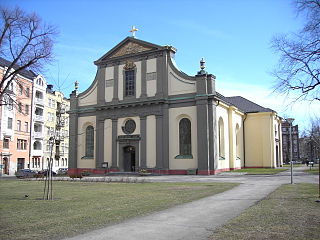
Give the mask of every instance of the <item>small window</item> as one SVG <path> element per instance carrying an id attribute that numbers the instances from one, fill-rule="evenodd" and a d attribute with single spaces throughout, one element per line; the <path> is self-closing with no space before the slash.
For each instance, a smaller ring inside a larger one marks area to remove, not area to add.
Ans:
<path id="1" fill-rule="evenodd" d="M 7 101 L 7 109 L 11 111 L 13 108 L 13 100 L 9 95 L 6 99 L 7 99 L 6 103 Z"/>
<path id="2" fill-rule="evenodd" d="M 28 115 L 29 113 L 29 105 L 25 105 L 25 114 Z"/>
<path id="3" fill-rule="evenodd" d="M 29 132 L 29 123 L 27 122 L 25 122 L 25 132 Z"/>
<path id="4" fill-rule="evenodd" d="M 8 118 L 8 122 L 7 127 L 8 129 L 12 129 L 12 123 L 13 119 L 9 117 Z"/>
<path id="5" fill-rule="evenodd" d="M 18 94 L 21 95 L 22 95 L 23 91 L 23 86 L 19 84 L 18 87 Z"/>
<path id="6" fill-rule="evenodd" d="M 21 121 L 19 120 L 17 120 L 17 131 L 21 131 Z"/>
<path id="7" fill-rule="evenodd" d="M 3 141 L 3 148 L 8 149 L 9 149 L 9 141 L 10 143 L 9 138 L 4 138 Z"/>
<path id="8" fill-rule="evenodd" d="M 18 110 L 21 114 L 22 110 L 22 103 L 18 103 Z"/>
<path id="9" fill-rule="evenodd" d="M 94 155 L 94 130 L 93 126 L 88 126 L 86 129 L 86 141 L 85 156 L 88 157 L 93 157 Z"/>
<path id="10" fill-rule="evenodd" d="M 42 146 L 40 142 L 39 141 L 35 141 L 33 145 L 33 149 L 36 150 L 41 150 L 42 148 Z"/>
<path id="11" fill-rule="evenodd" d="M 25 93 L 25 94 L 28 98 L 30 95 L 30 88 L 26 88 Z"/>
<path id="12" fill-rule="evenodd" d="M 27 148 L 27 140 L 19 139 L 17 141 L 17 149 L 20 150 L 26 150 Z"/>

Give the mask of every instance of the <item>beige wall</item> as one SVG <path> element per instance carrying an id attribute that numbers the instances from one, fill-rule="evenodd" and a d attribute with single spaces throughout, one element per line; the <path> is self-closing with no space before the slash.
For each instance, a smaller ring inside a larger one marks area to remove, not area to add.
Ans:
<path id="1" fill-rule="evenodd" d="M 148 81 L 147 82 L 147 96 L 150 97 L 155 96 L 157 90 L 157 86 L 156 81 L 158 80 L 150 80 Z M 157 72 L 156 58 L 152 58 L 154 59 L 148 59 L 147 62 L 147 73 Z"/>
<path id="2" fill-rule="evenodd" d="M 186 80 L 181 77 L 176 75 L 173 70 L 169 67 L 168 84 L 168 89 L 169 95 L 183 94 L 188 93 L 192 93 L 196 92 L 196 86 L 195 81 Z"/>
<path id="3" fill-rule="evenodd" d="M 229 134 L 229 167 L 233 169 L 235 168 L 239 168 L 244 165 L 243 164 L 243 143 L 242 118 L 243 114 L 239 112 L 236 108 L 231 106 L 228 110 L 228 114 Z M 238 135 L 238 143 L 237 140 L 237 133 Z"/>
<path id="4" fill-rule="evenodd" d="M 79 98 L 79 106 L 84 106 L 97 104 L 97 83 L 95 83 L 95 85 L 91 88 L 89 92 L 84 95 L 80 97 Z"/>
<path id="5" fill-rule="evenodd" d="M 106 82 L 111 80 L 113 83 L 113 85 L 112 86 L 108 86 L 108 88 L 106 85 L 105 94 L 105 101 L 108 102 L 112 101 L 113 96 L 114 82 L 114 67 L 107 67 L 106 70 L 105 76 L 105 80 Z"/>
<path id="6" fill-rule="evenodd" d="M 158 71 L 157 70 L 157 65 L 156 63 L 157 59 L 155 58 L 151 59 L 148 59 L 147 62 L 147 73 L 154 72 Z"/>
<path id="7" fill-rule="evenodd" d="M 177 169 L 182 169 L 197 168 L 197 128 L 197 120 L 196 107 L 185 107 L 181 108 L 173 108 L 169 109 L 169 142 L 169 168 L 179 170 Z M 179 155 L 179 122 L 182 118 L 186 118 L 190 119 L 191 123 L 191 137 L 192 151 L 193 159 L 175 159 L 176 156 Z"/>
<path id="8" fill-rule="evenodd" d="M 147 96 L 150 97 L 155 96 L 157 89 L 157 85 L 156 80 L 150 80 L 152 81 L 147 81 Z"/>
<path id="9" fill-rule="evenodd" d="M 83 156 L 85 156 L 85 131 L 87 126 L 92 125 L 94 128 L 94 140 L 96 140 L 96 117 L 94 116 L 90 116 L 88 117 L 79 117 L 78 120 L 78 127 L 79 125 L 78 132 L 78 143 L 77 147 L 78 153 L 78 157 L 77 166 L 80 168 L 95 168 L 95 157 L 96 141 L 94 141 L 94 158 L 92 159 L 82 159 Z"/>
<path id="10" fill-rule="evenodd" d="M 246 167 L 275 167 L 274 152 L 274 136 L 273 117 L 272 113 L 249 113 L 245 122 L 245 128 L 246 160 Z"/>
<path id="11" fill-rule="evenodd" d="M 110 119 L 106 119 L 104 122 L 104 161 L 107 162 L 108 162 L 109 168 L 112 164 L 112 120 Z"/>
<path id="12" fill-rule="evenodd" d="M 147 116 L 147 124 L 146 129 L 147 131 L 146 148 L 147 154 L 146 152 L 147 158 L 147 168 L 152 168 L 156 167 L 156 120 L 155 115 L 150 115 L 152 116 Z"/>

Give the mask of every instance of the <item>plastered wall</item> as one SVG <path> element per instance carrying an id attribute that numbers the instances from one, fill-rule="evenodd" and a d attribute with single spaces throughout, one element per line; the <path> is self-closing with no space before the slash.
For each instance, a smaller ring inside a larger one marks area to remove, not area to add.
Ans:
<path id="1" fill-rule="evenodd" d="M 197 155 L 198 157 L 197 150 L 197 119 L 196 108 L 194 105 L 193 107 L 173 108 L 169 109 L 169 120 L 170 124 L 169 129 L 169 168 L 174 170 L 181 169 L 197 168 Z M 174 158 L 179 154 L 179 121 L 183 118 L 188 118 L 191 122 L 191 137 L 192 151 L 193 159 L 178 159 Z"/>
<path id="2" fill-rule="evenodd" d="M 96 139 L 96 117 L 94 116 L 91 116 L 87 117 L 79 117 L 78 120 L 78 127 L 79 125 L 78 132 L 78 140 L 77 151 L 78 159 L 77 166 L 80 168 L 95 168 L 95 159 Z M 85 156 L 85 135 L 86 137 L 85 131 L 87 126 L 88 126 L 91 125 L 94 127 L 94 158 L 90 159 L 81 158 Z"/>
<path id="3" fill-rule="evenodd" d="M 195 81 L 186 80 L 174 73 L 174 72 L 169 66 L 168 85 L 168 89 L 169 95 L 174 95 L 181 94 L 192 93 L 196 92 L 196 86 Z"/>

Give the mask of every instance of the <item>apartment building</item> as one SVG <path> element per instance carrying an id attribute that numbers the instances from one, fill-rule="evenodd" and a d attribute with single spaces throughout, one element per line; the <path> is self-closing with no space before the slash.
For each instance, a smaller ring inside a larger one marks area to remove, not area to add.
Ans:
<path id="1" fill-rule="evenodd" d="M 69 99 L 65 98 L 62 92 L 53 90 L 53 85 L 48 84 L 47 86 L 45 99 L 45 129 L 44 146 L 45 144 L 44 152 L 44 156 L 45 168 L 47 168 L 49 160 L 52 159 L 53 161 L 52 169 L 56 172 L 60 168 L 68 168 L 68 164 L 69 134 L 69 118 L 67 112 L 70 107 Z"/>
<path id="2" fill-rule="evenodd" d="M 24 70 L 11 83 L 3 96 L 1 100 L 0 113 L 1 122 L 0 127 L 0 174 L 13 175 L 17 170 L 30 167 L 30 143 L 31 121 L 32 112 L 31 108 L 32 104 L 32 92 L 33 80 L 37 77 L 33 72 Z M 10 62 L 0 57 L 0 74 L 1 76 L 10 64 Z"/>

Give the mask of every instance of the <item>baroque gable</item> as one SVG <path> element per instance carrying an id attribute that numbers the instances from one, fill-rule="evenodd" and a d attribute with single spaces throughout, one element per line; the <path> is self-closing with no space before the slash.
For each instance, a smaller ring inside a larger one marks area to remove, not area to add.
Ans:
<path id="1" fill-rule="evenodd" d="M 118 57 L 131 54 L 134 54 L 150 50 L 154 50 L 152 48 L 141 45 L 137 43 L 131 42 L 129 42 L 126 44 L 118 50 L 113 54 L 109 57 L 111 58 Z"/>
<path id="2" fill-rule="evenodd" d="M 105 62 L 109 60 L 113 61 L 118 58 L 122 58 L 124 56 L 130 56 L 146 52 L 151 52 L 161 50 L 165 49 L 164 48 L 164 47 L 154 44 L 137 39 L 130 37 L 128 37 L 125 39 L 95 62 L 95 64 L 99 64 L 103 62 Z"/>

